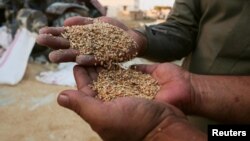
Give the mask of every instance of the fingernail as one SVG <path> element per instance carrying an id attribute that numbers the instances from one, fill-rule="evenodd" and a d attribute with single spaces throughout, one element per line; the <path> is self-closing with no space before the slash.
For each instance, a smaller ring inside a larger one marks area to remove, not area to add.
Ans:
<path id="1" fill-rule="evenodd" d="M 137 68 L 137 66 L 135 65 L 131 65 L 130 68 L 136 70 Z"/>
<path id="2" fill-rule="evenodd" d="M 39 34 L 44 34 L 45 31 L 47 27 L 44 27 L 39 29 Z"/>
<path id="3" fill-rule="evenodd" d="M 60 94 L 62 95 L 59 95 L 58 102 L 61 106 L 68 107 L 69 105 L 69 100 L 68 96 L 64 95 Z"/>

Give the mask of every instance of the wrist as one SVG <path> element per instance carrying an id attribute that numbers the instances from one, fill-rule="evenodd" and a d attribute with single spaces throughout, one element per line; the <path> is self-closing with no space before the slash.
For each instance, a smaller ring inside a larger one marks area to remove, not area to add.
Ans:
<path id="1" fill-rule="evenodd" d="M 192 114 L 201 116 L 217 121 L 225 123 L 225 122 L 234 123 L 240 123 L 249 122 L 249 103 L 248 99 L 249 99 L 248 95 L 249 90 L 247 85 L 247 81 L 244 81 L 244 75 L 240 80 L 240 76 L 227 76 L 197 75 L 193 75 L 191 81 L 195 98 L 196 99 L 192 107 Z M 239 102 L 239 97 L 242 99 Z M 236 114 L 240 112 L 242 114 Z"/>
<path id="2" fill-rule="evenodd" d="M 201 102 L 204 97 L 201 94 L 202 88 L 201 90 L 202 86 L 200 85 L 202 85 L 199 78 L 199 75 L 198 75 L 191 73 L 190 74 L 191 93 L 191 102 L 190 102 L 191 104 L 189 109 L 187 113 L 193 115 L 191 114 L 195 114 L 196 115 L 201 108 L 202 104 L 202 102 Z"/>
<path id="3" fill-rule="evenodd" d="M 138 55 L 141 56 L 143 55 L 147 48 L 147 38 L 145 32 L 144 33 L 142 29 L 133 29 L 129 31 L 132 36 L 138 45 Z"/>
<path id="4" fill-rule="evenodd" d="M 197 129 L 188 122 L 187 119 L 183 118 L 179 118 L 174 116 L 170 117 L 169 117 L 164 120 L 153 130 L 145 137 L 144 141 L 156 141 L 154 140 L 161 141 L 169 140 L 174 141 L 183 141 L 187 140 L 200 141 L 206 140 L 206 135 L 202 132 Z"/>
<path id="5" fill-rule="evenodd" d="M 196 80 L 197 75 L 189 72 L 189 71 L 184 70 L 180 73 L 183 74 L 180 78 L 186 80 L 183 83 L 187 84 L 181 87 L 184 89 L 183 93 L 184 97 L 181 97 L 181 99 L 177 100 L 176 103 L 171 103 L 176 106 L 180 109 L 186 114 L 189 115 L 194 115 L 197 110 L 198 107 L 199 109 L 202 102 L 201 101 L 201 96 L 197 89 L 199 89 Z"/>

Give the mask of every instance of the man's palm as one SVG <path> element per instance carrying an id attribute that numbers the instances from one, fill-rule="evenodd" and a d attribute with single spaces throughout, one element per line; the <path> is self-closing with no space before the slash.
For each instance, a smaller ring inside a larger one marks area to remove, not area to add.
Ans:
<path id="1" fill-rule="evenodd" d="M 192 92 L 192 87 L 190 77 L 190 73 L 184 70 L 180 67 L 169 63 L 163 63 L 165 64 L 145 65 L 137 66 L 138 70 L 139 70 L 145 73 L 151 74 L 153 78 L 157 80 L 160 85 L 160 89 L 155 98 L 157 100 L 172 104 L 180 108 L 185 111 L 188 110 L 189 107 L 186 106 L 191 105 L 193 95 Z"/>

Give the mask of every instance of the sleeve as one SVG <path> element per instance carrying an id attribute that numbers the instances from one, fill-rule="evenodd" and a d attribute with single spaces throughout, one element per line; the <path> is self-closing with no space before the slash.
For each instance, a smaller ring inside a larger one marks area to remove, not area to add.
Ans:
<path id="1" fill-rule="evenodd" d="M 200 15 L 200 7 L 199 0 L 176 0 L 173 8 L 170 13 L 169 17 L 167 18 L 166 22 L 157 25 L 147 26 L 146 25 L 145 30 L 143 33 L 147 38 L 147 46 L 145 51 L 143 57 L 153 60 L 158 61 L 170 61 L 180 59 L 185 56 L 186 56 L 193 51 L 195 47 L 198 30 Z"/>

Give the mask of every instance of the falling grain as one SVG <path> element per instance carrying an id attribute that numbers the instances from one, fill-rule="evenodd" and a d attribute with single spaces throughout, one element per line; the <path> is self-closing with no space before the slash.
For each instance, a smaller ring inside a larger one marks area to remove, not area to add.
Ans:
<path id="1" fill-rule="evenodd" d="M 144 98 L 149 99 L 153 99 L 160 88 L 157 82 L 148 74 L 144 74 L 140 72 L 130 69 L 126 70 L 119 67 L 114 64 L 118 62 L 123 62 L 131 59 L 135 57 L 138 53 L 131 50 L 136 50 L 137 46 L 136 42 L 123 30 L 115 26 L 102 22 L 95 20 L 93 24 L 83 25 L 78 25 L 69 27 L 65 27 L 65 32 L 61 35 L 65 38 L 69 40 L 71 49 L 72 48 L 80 51 L 80 54 L 89 55 L 93 55 L 98 62 L 99 60 L 101 66 L 106 68 L 100 72 L 96 81 L 93 82 L 92 89 L 98 92 L 97 98 L 105 101 L 109 101 L 114 99 L 118 97 L 124 97 L 131 96 Z"/>

